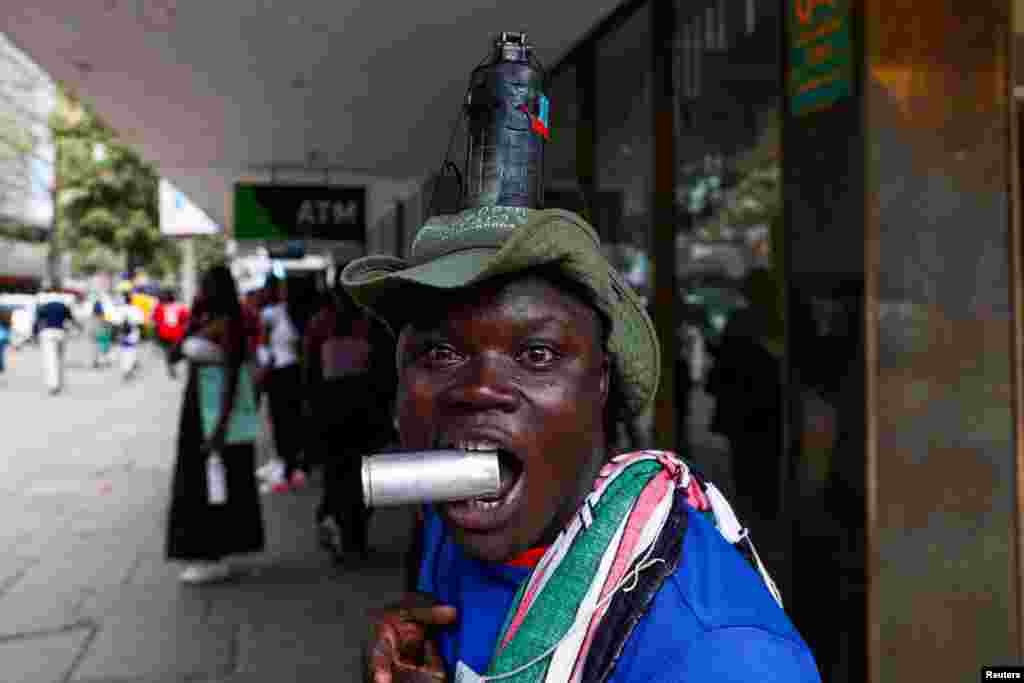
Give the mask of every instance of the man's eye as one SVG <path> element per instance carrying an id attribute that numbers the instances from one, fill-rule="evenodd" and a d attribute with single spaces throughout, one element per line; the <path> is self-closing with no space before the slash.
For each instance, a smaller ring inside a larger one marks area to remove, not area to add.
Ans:
<path id="1" fill-rule="evenodd" d="M 548 366 L 558 357 L 554 350 L 547 346 L 541 345 L 531 345 L 521 355 L 522 360 L 533 366 Z"/>
<path id="2" fill-rule="evenodd" d="M 456 361 L 458 356 L 454 349 L 450 346 L 445 344 L 437 344 L 431 346 L 425 350 L 424 355 L 427 361 L 433 364 L 438 364 L 443 365 Z"/>

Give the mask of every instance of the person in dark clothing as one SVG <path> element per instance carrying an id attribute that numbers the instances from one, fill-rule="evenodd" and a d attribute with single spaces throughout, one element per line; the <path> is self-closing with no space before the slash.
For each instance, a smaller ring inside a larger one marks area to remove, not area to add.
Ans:
<path id="1" fill-rule="evenodd" d="M 771 519 L 778 513 L 780 470 L 782 459 L 782 402 L 780 361 L 762 343 L 763 326 L 759 320 L 762 312 L 749 308 L 736 312 L 727 324 L 717 347 L 712 347 L 714 363 L 707 380 L 707 392 L 716 399 L 710 430 L 728 438 L 731 464 L 737 495 L 758 518 Z"/>
<path id="2" fill-rule="evenodd" d="M 43 355 L 44 375 L 47 388 L 51 395 L 57 395 L 63 388 L 66 327 L 70 324 L 81 330 L 81 325 L 76 321 L 67 305 L 61 300 L 56 292 L 51 290 L 48 294 L 44 295 L 43 302 L 37 309 L 35 326 Z"/>
<path id="3" fill-rule="evenodd" d="M 169 358 L 172 363 L 189 357 L 188 379 L 181 413 L 167 527 L 166 558 L 189 563 L 181 577 L 182 582 L 199 584 L 224 579 L 230 575 L 230 568 L 222 561 L 227 555 L 262 551 L 265 539 L 259 495 L 254 474 L 255 448 L 253 443 L 226 444 L 227 420 L 233 410 L 241 368 L 247 354 L 246 332 L 233 278 L 226 267 L 216 266 L 203 276 L 186 335 L 172 350 Z M 221 351 L 220 361 L 227 369 L 219 423 L 209 439 L 204 438 L 200 417 L 198 369 L 203 362 L 218 362 L 216 358 L 204 357 L 186 347 L 195 339 L 202 339 L 208 348 L 214 341 Z M 208 497 L 207 458 L 213 452 L 219 453 L 225 469 L 227 501 L 221 504 L 212 503 Z"/>
<path id="4" fill-rule="evenodd" d="M 369 549 L 368 534 L 369 512 L 364 504 L 361 487 L 361 456 L 386 447 L 393 442 L 392 409 L 397 378 L 394 363 L 394 342 L 384 326 L 355 305 L 344 292 L 339 291 L 331 335 L 320 345 L 321 357 L 323 402 L 333 408 L 323 417 L 328 454 L 324 466 L 324 493 L 318 512 L 322 543 L 341 561 L 348 554 L 367 555 Z"/>
<path id="5" fill-rule="evenodd" d="M 330 456 L 327 428 L 335 409 L 333 392 L 325 375 L 322 359 L 322 351 L 325 342 L 334 335 L 338 316 L 342 313 L 336 287 L 318 294 L 318 308 L 306 326 L 302 341 L 303 347 L 302 357 L 303 381 L 309 404 L 311 421 L 305 454 L 307 464 L 323 466 Z"/>

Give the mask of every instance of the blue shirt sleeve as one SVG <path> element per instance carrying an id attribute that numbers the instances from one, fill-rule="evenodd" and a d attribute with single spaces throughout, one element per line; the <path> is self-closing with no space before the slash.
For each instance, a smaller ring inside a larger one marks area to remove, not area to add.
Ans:
<path id="1" fill-rule="evenodd" d="M 690 653 L 681 669 L 666 671 L 651 683 L 664 683 L 690 681 L 714 681 L 718 683 L 821 683 L 820 675 L 808 650 L 797 643 L 760 628 L 750 627 L 729 627 L 706 632 L 697 637 L 688 648 Z"/>

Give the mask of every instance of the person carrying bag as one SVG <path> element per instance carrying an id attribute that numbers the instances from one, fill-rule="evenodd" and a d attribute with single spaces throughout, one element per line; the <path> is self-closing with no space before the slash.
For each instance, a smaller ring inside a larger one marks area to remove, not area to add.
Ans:
<path id="1" fill-rule="evenodd" d="M 265 541 L 260 500 L 254 472 L 255 446 L 260 427 L 251 372 L 247 358 L 246 332 L 232 275 L 225 266 L 216 266 L 204 276 L 193 308 L 194 314 L 185 338 L 171 351 L 171 362 L 187 357 L 189 369 L 180 423 L 168 521 L 166 555 L 168 560 L 188 563 L 180 577 L 184 583 L 200 584 L 229 578 L 232 569 L 223 561 L 227 555 L 262 551 Z"/>

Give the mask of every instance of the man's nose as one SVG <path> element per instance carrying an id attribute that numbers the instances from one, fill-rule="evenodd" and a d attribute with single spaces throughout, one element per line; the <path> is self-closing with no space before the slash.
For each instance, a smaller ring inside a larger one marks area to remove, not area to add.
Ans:
<path id="1" fill-rule="evenodd" d="M 447 393 L 449 401 L 455 405 L 478 410 L 495 409 L 512 411 L 518 406 L 519 395 L 514 382 L 514 373 L 505 359 L 493 356 L 481 355 L 464 364 L 460 369 L 453 385 Z"/>

